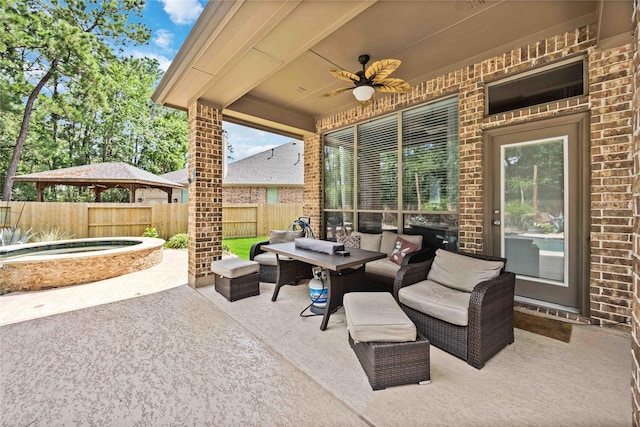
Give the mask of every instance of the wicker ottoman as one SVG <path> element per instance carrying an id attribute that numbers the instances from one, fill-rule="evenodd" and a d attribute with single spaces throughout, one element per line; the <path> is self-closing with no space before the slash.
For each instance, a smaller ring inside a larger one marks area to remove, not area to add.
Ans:
<path id="1" fill-rule="evenodd" d="M 212 262 L 211 268 L 215 275 L 215 290 L 230 301 L 234 301 L 248 297 L 260 294 L 259 283 L 259 266 L 258 262 L 244 260 L 240 258 L 228 258 Z"/>
<path id="2" fill-rule="evenodd" d="M 414 383 L 425 384 L 430 383 L 430 342 L 417 332 L 414 325 L 398 305 L 391 294 L 380 292 L 357 292 L 345 294 L 343 303 L 349 330 L 349 342 L 366 374 L 373 390 L 379 390 L 387 387 Z"/>

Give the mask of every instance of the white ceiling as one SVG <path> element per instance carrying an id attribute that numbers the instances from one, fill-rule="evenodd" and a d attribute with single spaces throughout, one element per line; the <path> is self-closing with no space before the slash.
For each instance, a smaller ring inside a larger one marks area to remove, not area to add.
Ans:
<path id="1" fill-rule="evenodd" d="M 598 35 L 601 45 L 631 41 L 632 0 L 612 1 L 504 1 L 470 0 L 432 1 L 274 1 L 210 1 L 153 96 L 156 103 L 184 109 L 197 98 L 222 109 L 226 120 L 290 135 L 314 132 L 316 119 L 353 107 L 357 104 L 349 92 L 329 98 L 321 98 L 322 93 L 350 84 L 331 77 L 326 70 L 331 66 L 355 72 L 361 69 L 357 57 L 368 53 L 373 61 L 384 58 L 399 58 L 403 63 L 393 75 L 415 84 L 510 50 L 598 21 Z"/>

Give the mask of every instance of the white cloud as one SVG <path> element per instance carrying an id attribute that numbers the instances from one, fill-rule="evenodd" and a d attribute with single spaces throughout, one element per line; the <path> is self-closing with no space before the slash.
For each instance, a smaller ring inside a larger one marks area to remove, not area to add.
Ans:
<path id="1" fill-rule="evenodd" d="M 159 47 L 163 49 L 171 49 L 174 37 L 174 34 L 169 31 L 164 29 L 159 29 L 161 30 L 156 31 L 153 38 L 153 43 Z"/>
<path id="2" fill-rule="evenodd" d="M 203 7 L 198 0 L 160 0 L 164 5 L 164 10 L 169 16 L 172 22 L 179 25 L 191 24 L 196 21 L 203 9 Z"/>
<path id="3" fill-rule="evenodd" d="M 135 58 L 142 58 L 146 57 L 147 58 L 156 59 L 159 63 L 160 68 L 165 72 L 173 61 L 165 56 L 152 53 L 135 50 L 130 54 Z"/>

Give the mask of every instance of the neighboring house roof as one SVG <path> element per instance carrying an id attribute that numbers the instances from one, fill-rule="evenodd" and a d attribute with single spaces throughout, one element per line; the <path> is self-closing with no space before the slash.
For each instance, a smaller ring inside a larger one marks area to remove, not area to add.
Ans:
<path id="1" fill-rule="evenodd" d="M 186 168 L 160 175 L 163 178 L 183 186 L 187 186 L 189 182 L 188 181 L 188 172 Z"/>
<path id="2" fill-rule="evenodd" d="M 304 186 L 304 143 L 300 141 L 292 141 L 227 165 L 227 173 L 223 180 L 223 185 L 295 186 Z"/>
<path id="3" fill-rule="evenodd" d="M 40 172 L 16 176 L 12 179 L 15 181 L 34 182 L 44 182 L 54 184 L 81 185 L 103 184 L 107 183 L 112 184 L 116 184 L 133 183 L 141 185 L 157 186 L 178 188 L 180 186 L 175 182 L 122 162 L 114 163 L 105 162 Z"/>

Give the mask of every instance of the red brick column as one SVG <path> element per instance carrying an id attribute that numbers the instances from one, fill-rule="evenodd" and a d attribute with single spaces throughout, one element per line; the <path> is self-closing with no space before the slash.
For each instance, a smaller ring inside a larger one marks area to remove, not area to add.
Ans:
<path id="1" fill-rule="evenodd" d="M 631 377 L 632 401 L 632 418 L 634 426 L 640 426 L 640 324 L 640 273 L 640 55 L 638 51 L 640 44 L 640 17 L 638 13 L 640 6 L 640 0 L 634 0 L 633 33 L 633 57 L 632 61 L 633 81 L 633 100 L 632 104 L 633 118 L 632 154 L 633 162 L 632 177 L 633 183 L 632 187 L 633 197 L 633 231 L 632 235 L 633 243 L 632 257 L 633 267 L 633 282 L 632 287 L 633 291 L 631 321 L 632 319 L 632 373 Z"/>
<path id="2" fill-rule="evenodd" d="M 317 238 L 322 237 L 322 220 L 321 216 L 322 210 L 322 175 L 323 171 L 322 156 L 322 148 L 321 137 L 318 135 L 304 137 L 304 184 L 304 216 L 311 216 L 311 225 Z"/>
<path id="3" fill-rule="evenodd" d="M 214 283 L 214 276 L 211 271 L 211 261 L 221 259 L 222 249 L 222 145 L 222 115 L 220 110 L 200 102 L 196 102 L 189 106 L 188 174 L 191 181 L 189 185 L 188 220 L 188 280 L 190 286 L 195 287 L 210 285 Z"/>

